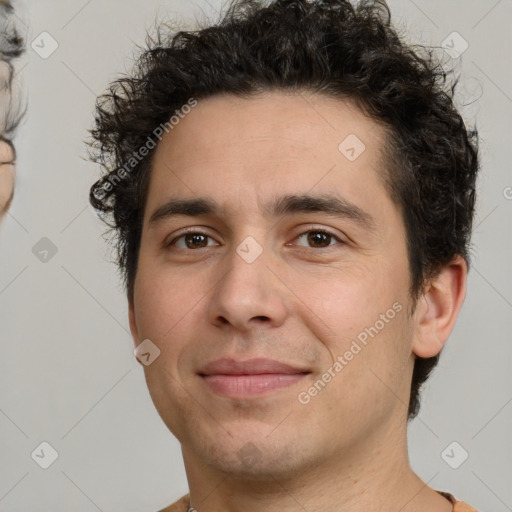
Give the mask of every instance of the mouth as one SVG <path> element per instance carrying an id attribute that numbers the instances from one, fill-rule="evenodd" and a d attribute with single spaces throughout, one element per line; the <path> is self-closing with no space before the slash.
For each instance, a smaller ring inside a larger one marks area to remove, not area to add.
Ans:
<path id="1" fill-rule="evenodd" d="M 288 387 L 298 382 L 311 373 L 308 369 L 293 365 L 269 359 L 259 358 L 242 361 L 229 358 L 224 358 L 212 362 L 203 367 L 198 374 L 206 384 L 210 390 L 217 394 L 231 398 L 245 398 L 259 396 Z"/>
<path id="2" fill-rule="evenodd" d="M 302 373 L 298 374 L 265 374 L 243 375 L 209 375 L 201 376 L 210 389 L 216 393 L 231 398 L 244 398 L 263 395 L 273 391 L 288 387 L 302 380 L 309 373 Z"/>

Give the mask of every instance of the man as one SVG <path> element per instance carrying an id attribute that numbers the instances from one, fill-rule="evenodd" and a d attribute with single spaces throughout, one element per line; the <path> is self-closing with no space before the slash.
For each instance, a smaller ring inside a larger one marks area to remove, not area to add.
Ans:
<path id="1" fill-rule="evenodd" d="M 13 60 L 21 55 L 23 51 L 23 41 L 12 22 L 13 7 L 10 1 L 0 0 L 0 217 L 4 214 L 10 204 L 14 188 L 15 164 L 15 152 L 14 147 L 10 139 L 21 118 L 18 100 L 13 94 Z"/>
<path id="2" fill-rule="evenodd" d="M 478 166 L 476 133 L 467 131 L 445 88 L 445 76 L 428 55 L 421 57 L 399 39 L 389 23 L 387 8 L 378 3 L 354 7 L 346 1 L 277 0 L 265 7 L 259 2 L 234 2 L 219 25 L 169 37 L 161 34 L 140 60 L 135 73 L 116 82 L 98 103 L 92 158 L 103 165 L 106 173 L 91 189 L 91 202 L 117 230 L 117 249 L 128 295 L 130 328 L 152 399 L 165 424 L 181 443 L 190 493 L 164 511 L 237 511 L 458 512 L 474 509 L 422 481 L 410 468 L 407 449 L 407 424 L 419 411 L 419 389 L 438 360 L 464 301 Z"/>

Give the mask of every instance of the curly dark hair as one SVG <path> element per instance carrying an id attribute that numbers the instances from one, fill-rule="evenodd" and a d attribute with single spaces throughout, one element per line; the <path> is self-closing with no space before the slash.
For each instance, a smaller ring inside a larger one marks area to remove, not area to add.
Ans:
<path id="1" fill-rule="evenodd" d="M 174 31 L 162 23 L 156 37 L 149 37 L 132 74 L 118 78 L 98 100 L 90 150 L 91 159 L 102 166 L 105 172 L 90 189 L 90 201 L 114 233 L 118 262 L 129 300 L 132 300 L 152 156 L 155 152 L 151 151 L 120 178 L 119 171 L 147 141 L 149 135 L 192 97 L 200 99 L 223 93 L 249 98 L 260 92 L 275 90 L 308 91 L 352 100 L 366 113 L 385 127 L 389 136 L 385 149 L 387 164 L 382 179 L 388 193 L 401 212 L 405 223 L 411 280 L 412 314 L 425 284 L 456 255 L 461 255 L 469 265 L 470 240 L 475 201 L 475 183 L 478 170 L 478 138 L 476 129 L 468 130 L 452 102 L 457 79 L 449 80 L 453 73 L 444 70 L 433 48 L 407 45 L 390 23 L 390 13 L 384 1 L 364 1 L 356 6 L 345 0 L 276 0 L 272 1 L 234 0 L 216 24 L 204 25 L 192 31 Z M 419 413 L 420 388 L 439 360 L 439 355 L 415 360 L 408 413 L 409 421 Z"/>

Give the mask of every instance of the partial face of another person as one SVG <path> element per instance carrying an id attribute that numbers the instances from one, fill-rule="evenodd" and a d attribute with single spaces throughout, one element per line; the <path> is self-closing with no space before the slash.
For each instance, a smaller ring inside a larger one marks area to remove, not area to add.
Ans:
<path id="1" fill-rule="evenodd" d="M 12 198 L 14 187 L 15 170 L 14 163 L 14 150 L 11 144 L 4 140 L 0 139 L 0 213 L 4 213 L 8 206 Z"/>
<path id="2" fill-rule="evenodd" d="M 147 338 L 162 351 L 154 363 L 144 367 L 148 388 L 159 414 L 190 456 L 230 474 L 260 474 L 267 471 L 283 476 L 326 463 L 332 457 L 361 455 L 361 446 L 375 445 L 397 425 L 405 425 L 415 351 L 417 321 L 408 314 L 410 277 L 403 218 L 383 186 L 385 160 L 381 152 L 387 140 L 383 128 L 348 101 L 316 95 L 273 92 L 245 100 L 224 94 L 203 100 L 164 137 L 155 151 L 145 212 L 133 302 L 130 306 L 130 323 L 136 346 Z M 227 376 L 210 365 L 220 359 L 239 362 L 263 358 L 290 366 L 281 376 Z M 172 201 L 206 199 L 213 208 L 190 208 L 187 214 L 170 215 Z M 327 211 L 318 200 L 334 200 L 338 210 Z M 310 203 L 295 199 L 311 195 Z"/>
<path id="3" fill-rule="evenodd" d="M 15 170 L 14 163 L 15 156 L 14 147 L 7 138 L 10 130 L 14 127 L 13 121 L 17 116 L 19 104 L 16 94 L 13 95 L 13 77 L 14 69 L 11 61 L 23 52 L 23 41 L 18 34 L 13 18 L 14 14 L 11 2 L 6 0 L 0 0 L 0 215 L 4 214 L 12 198 L 14 187 Z"/>

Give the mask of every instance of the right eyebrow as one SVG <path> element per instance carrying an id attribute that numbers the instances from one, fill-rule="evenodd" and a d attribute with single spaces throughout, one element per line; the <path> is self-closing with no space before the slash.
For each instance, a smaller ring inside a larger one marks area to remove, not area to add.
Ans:
<path id="1" fill-rule="evenodd" d="M 149 220 L 149 225 L 155 225 L 166 219 L 177 216 L 184 215 L 189 216 L 212 215 L 218 214 L 218 210 L 217 203 L 207 198 L 195 198 L 193 199 L 171 199 L 154 211 Z"/>

